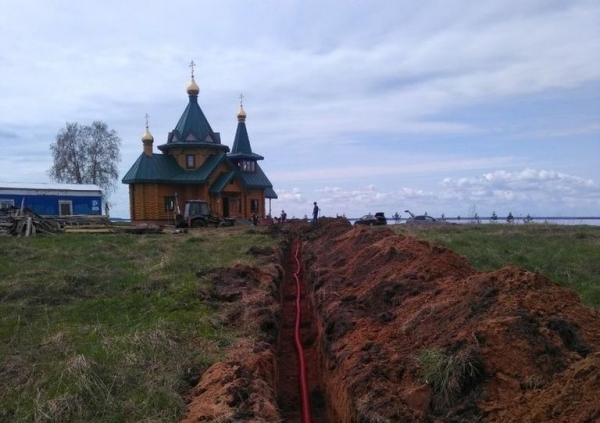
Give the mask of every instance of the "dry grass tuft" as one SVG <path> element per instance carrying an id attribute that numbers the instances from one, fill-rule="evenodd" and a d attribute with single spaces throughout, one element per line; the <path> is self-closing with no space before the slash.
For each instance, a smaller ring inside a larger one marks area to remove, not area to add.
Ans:
<path id="1" fill-rule="evenodd" d="M 422 371 L 422 376 L 425 382 L 432 388 L 434 395 L 437 395 L 444 399 L 448 405 L 455 398 L 475 385 L 482 375 L 482 363 L 474 349 L 470 348 L 463 349 L 453 354 L 448 354 L 437 348 L 430 348 L 419 353 L 416 357 Z"/>

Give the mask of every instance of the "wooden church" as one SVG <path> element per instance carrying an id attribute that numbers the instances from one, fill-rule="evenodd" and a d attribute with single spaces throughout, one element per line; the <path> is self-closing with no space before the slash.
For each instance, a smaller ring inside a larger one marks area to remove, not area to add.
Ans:
<path id="1" fill-rule="evenodd" d="M 221 143 L 220 134 L 213 131 L 198 102 L 199 88 L 194 79 L 193 62 L 191 80 L 187 88 L 189 102 L 176 126 L 168 135 L 166 143 L 158 146 L 159 154 L 153 151 L 154 139 L 150 132 L 146 120 L 146 129 L 142 137 L 143 151 L 121 181 L 129 186 L 130 215 L 132 223 L 166 224 L 173 221 L 175 214 L 184 209 L 185 202 L 189 200 L 203 200 L 208 202 L 212 212 L 226 218 L 244 218 L 263 217 L 270 213 L 270 200 L 278 197 L 272 185 L 258 163 L 263 157 L 252 151 L 246 127 L 246 113 L 241 102 L 237 117 L 238 123 L 232 149 Z M 269 210 L 265 209 L 269 199 Z"/>

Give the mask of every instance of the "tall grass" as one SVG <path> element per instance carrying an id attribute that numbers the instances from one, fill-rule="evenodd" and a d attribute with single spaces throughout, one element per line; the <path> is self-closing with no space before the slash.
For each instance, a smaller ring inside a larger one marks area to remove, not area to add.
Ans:
<path id="1" fill-rule="evenodd" d="M 437 348 L 429 348 L 416 354 L 416 358 L 422 373 L 423 380 L 432 387 L 433 394 L 443 399 L 448 404 L 466 390 L 472 389 L 480 378 L 482 374 L 481 368 L 482 364 L 480 359 L 473 350 L 462 350 L 455 353 L 451 353 L 445 352 Z"/>
<path id="2" fill-rule="evenodd" d="M 205 368 L 223 356 L 223 348 L 236 334 L 224 327 L 211 324 L 213 309 L 199 301 L 198 292 L 210 282 L 196 275 L 204 269 L 231 265 L 238 261 L 251 262 L 256 261 L 245 252 L 252 246 L 272 246 L 277 240 L 256 230 L 249 231 L 241 228 L 216 229 L 207 229 L 192 235 L 64 234 L 60 236 L 25 238 L 0 238 L 0 358 L 0 421 L 23 422 L 121 422 L 134 421 L 171 422 L 178 421 L 184 408 L 183 396 L 197 380 Z"/>
<path id="3" fill-rule="evenodd" d="M 412 235 L 447 247 L 466 257 L 476 270 L 494 270 L 510 264 L 529 270 L 541 273 L 565 287 L 577 291 L 585 305 L 600 309 L 600 227 L 583 225 L 576 226 L 549 224 L 522 224 L 518 225 L 496 224 L 469 224 L 467 225 L 446 225 L 412 228 L 402 225 L 394 225 L 396 231 Z"/>

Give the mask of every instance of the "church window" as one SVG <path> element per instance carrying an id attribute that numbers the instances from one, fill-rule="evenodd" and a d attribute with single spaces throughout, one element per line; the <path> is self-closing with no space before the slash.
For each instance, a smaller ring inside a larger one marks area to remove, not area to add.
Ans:
<path id="1" fill-rule="evenodd" d="M 190 154 L 186 155 L 186 168 L 189 169 L 194 169 L 195 167 L 195 155 L 193 154 Z"/>
<path id="2" fill-rule="evenodd" d="M 250 172 L 255 172 L 256 170 L 256 162 L 247 160 L 243 160 L 240 164 L 240 166 L 243 171 Z"/>
<path id="3" fill-rule="evenodd" d="M 250 212 L 253 213 L 259 213 L 259 200 L 255 199 L 251 199 L 250 202 Z"/>
<path id="4" fill-rule="evenodd" d="M 165 211 L 171 212 L 175 210 L 175 197 L 171 196 L 166 196 L 164 197 Z"/>

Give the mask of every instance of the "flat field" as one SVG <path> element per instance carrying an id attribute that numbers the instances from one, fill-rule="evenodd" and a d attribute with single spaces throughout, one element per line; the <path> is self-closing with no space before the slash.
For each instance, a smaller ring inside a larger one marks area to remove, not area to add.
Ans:
<path id="1" fill-rule="evenodd" d="M 177 422 L 185 407 L 184 397 L 206 367 L 219 360 L 237 334 L 215 323 L 212 308 L 199 300 L 202 290 L 209 290 L 209 281 L 196 274 L 207 269 L 255 261 L 254 256 L 246 254 L 250 247 L 267 247 L 275 245 L 279 240 L 259 229 L 234 228 L 204 229 L 187 234 L 67 234 L 26 238 L 0 237 L 0 416 L 0 421 L 21 422 L 124 422 L 128 421 Z"/>

